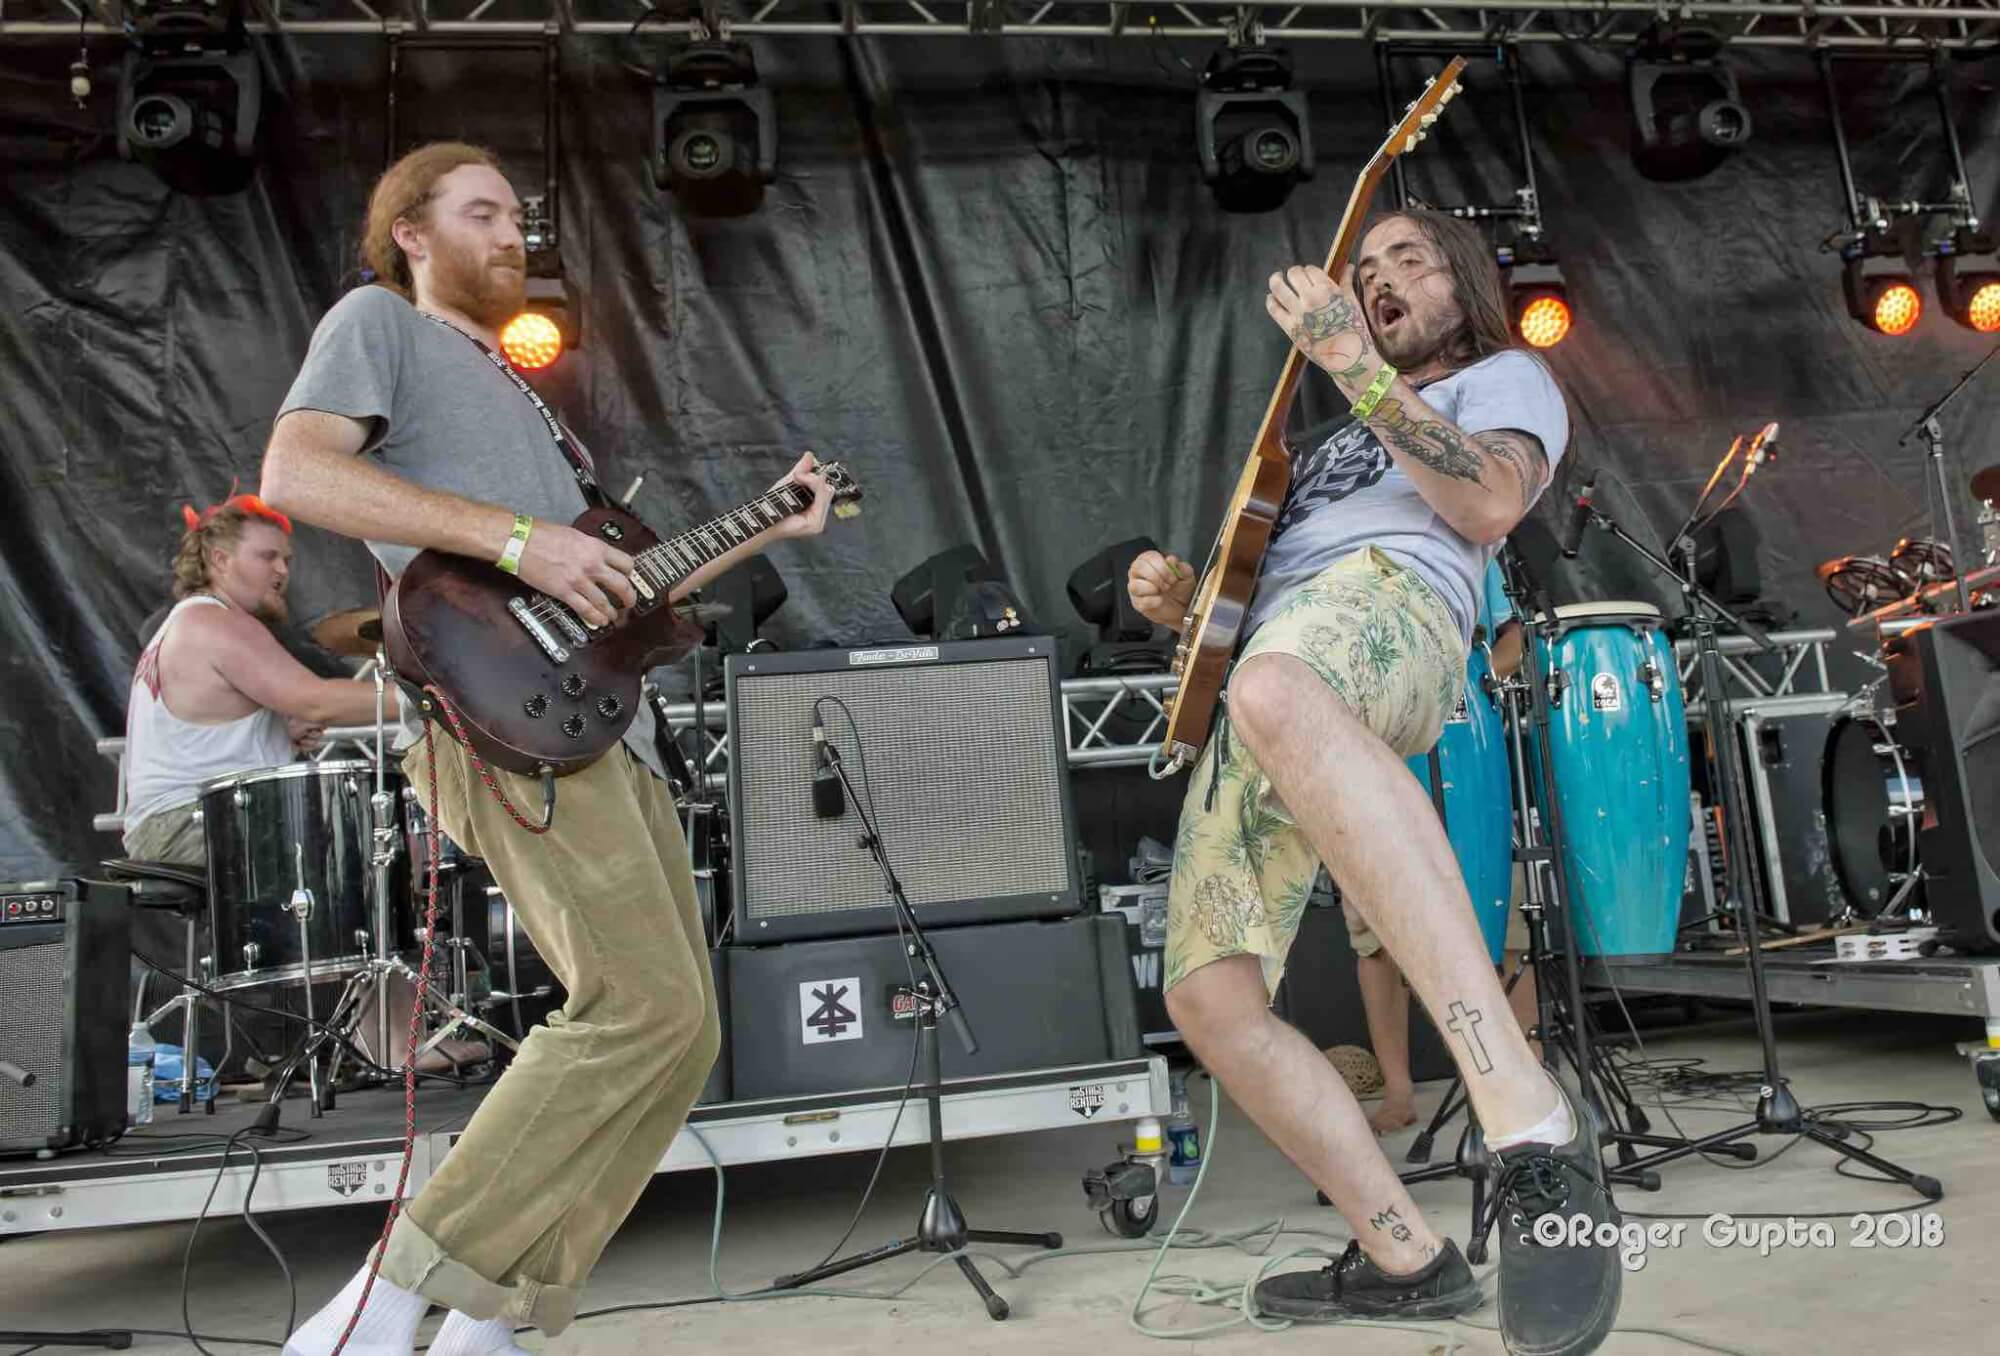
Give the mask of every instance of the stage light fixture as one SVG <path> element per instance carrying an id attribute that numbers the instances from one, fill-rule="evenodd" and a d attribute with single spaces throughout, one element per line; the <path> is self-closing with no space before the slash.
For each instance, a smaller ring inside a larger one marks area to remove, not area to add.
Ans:
<path id="1" fill-rule="evenodd" d="M 1197 152 L 1202 172 L 1218 205 L 1225 211 L 1249 213 L 1271 211 L 1286 200 L 1296 183 L 1314 176 L 1314 158 L 1305 93 L 1291 89 L 1292 60 L 1285 48 L 1224 48 L 1212 56 L 1203 71 L 1196 109 Z"/>
<path id="2" fill-rule="evenodd" d="M 1735 74 L 1721 59 L 1722 38 L 1710 30 L 1672 25 L 1655 25 L 1639 37 L 1628 54 L 1626 80 L 1634 165 L 1643 176 L 1660 181 L 1688 180 L 1709 174 L 1750 138 L 1753 124 L 1749 110 L 1742 102 Z"/>
<path id="3" fill-rule="evenodd" d="M 131 0 L 126 16 L 137 46 L 126 54 L 121 68 L 117 122 L 120 157 L 143 165 L 175 191 L 200 195 L 234 193 L 246 187 L 255 171 L 263 77 L 256 56 L 246 48 L 240 3 L 204 3 L 200 0 Z"/>
<path id="4" fill-rule="evenodd" d="M 691 216 L 725 217 L 749 214 L 761 204 L 765 185 L 775 178 L 777 135 L 775 109 L 770 92 L 759 87 L 752 49 L 742 42 L 695 41 L 668 56 L 654 94 L 652 173 L 657 187 L 672 193 Z"/>
<path id="5" fill-rule="evenodd" d="M 1850 315 L 1885 336 L 1900 337 L 1910 332 L 1921 318 L 1922 300 L 1912 274 L 1900 256 L 1871 253 L 1866 246 L 1852 247 L 1843 267 L 1843 290 Z"/>
<path id="6" fill-rule="evenodd" d="M 1545 248 L 1527 245 L 1499 250 L 1499 263 L 1508 282 L 1511 324 L 1517 336 L 1532 348 L 1549 349 L 1562 342 L 1570 333 L 1574 318 L 1562 270 Z"/>
<path id="7" fill-rule="evenodd" d="M 1990 237 L 1962 229 L 1939 243 L 1935 271 L 1936 290 L 1941 307 L 1959 324 L 1980 333 L 2000 332 L 2000 256 L 1996 256 L 1994 241 Z"/>

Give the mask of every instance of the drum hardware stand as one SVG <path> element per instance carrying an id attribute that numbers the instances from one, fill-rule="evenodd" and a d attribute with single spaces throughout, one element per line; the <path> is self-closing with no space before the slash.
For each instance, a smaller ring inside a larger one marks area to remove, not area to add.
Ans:
<path id="1" fill-rule="evenodd" d="M 1951 487 L 1945 468 L 1944 440 L 1938 416 L 2000 352 L 2000 345 L 1996 345 L 1917 418 L 1898 438 L 1898 447 L 1905 446 L 1915 437 L 1921 435 L 1925 441 L 1932 474 L 1926 483 L 1926 499 L 1934 492 L 1939 496 L 1931 515 L 1934 540 L 1941 516 L 1945 542 L 1952 551 L 1954 561 L 1960 560 L 1954 515 L 1951 506 Z M 1960 611 L 1969 612 L 1972 606 L 1965 569 L 1954 570 Z"/>
<path id="2" fill-rule="evenodd" d="M 179 1081 L 178 1114 L 190 1114 L 195 1100 L 197 1055 L 188 1053 L 198 1051 L 199 1017 L 203 994 L 185 982 L 179 992 L 144 1017 L 149 1028 L 178 1007 L 182 1013 L 183 1069 Z M 212 1071 L 203 1105 L 205 1114 L 215 1115 L 215 1094 L 220 1072 L 233 1051 L 234 1029 L 225 1007 L 224 1014 L 225 1049 L 222 1062 Z M 192 917 L 183 919 L 185 947 L 185 976 L 192 977 L 198 973 L 197 942 L 197 924 Z M 144 986 L 142 981 L 139 998 L 144 999 Z"/>
<path id="3" fill-rule="evenodd" d="M 995 1293 L 964 1250 L 969 1243 L 990 1243 L 1061 1249 L 1063 1238 L 1058 1232 L 1035 1233 L 971 1229 L 948 1189 L 944 1160 L 941 1065 L 937 1029 L 940 1015 L 949 1019 L 967 1055 L 976 1054 L 979 1046 L 895 873 L 868 811 L 848 778 L 837 750 L 829 740 L 825 746 L 846 794 L 847 802 L 863 820 L 863 833 L 859 841 L 875 860 L 906 936 L 905 949 L 924 971 L 911 987 L 898 987 L 894 995 L 911 1000 L 915 1008 L 919 1061 L 924 1071 L 922 1092 L 927 1110 L 932 1181 L 923 1203 L 916 1235 L 773 1280 L 772 1289 L 794 1289 L 912 1252 L 956 1254 L 955 1262 L 996 1322 L 1010 1313 L 1006 1300 Z"/>
<path id="4" fill-rule="evenodd" d="M 1679 585 L 1695 634 L 1701 670 L 1707 751 L 1714 783 L 1723 798 L 1724 888 L 1746 943 L 1753 1012 L 1762 1051 L 1762 1076 L 1754 1119 L 1649 1155 L 1627 1166 L 1647 1169 L 1691 1155 L 1725 1153 L 1754 1159 L 1755 1149 L 1747 1141 L 1758 1135 L 1804 1136 L 1934 1201 L 1943 1198 L 1942 1184 L 1845 1141 L 1845 1131 L 1823 1126 L 1802 1109 L 1781 1073 L 1759 930 L 1759 883 L 1749 863 L 1750 826 L 1741 808 L 1748 803 L 1736 742 L 1729 729 L 1718 626 L 1726 622 L 1768 654 L 1777 648 L 1757 629 L 1739 619 L 1699 584 L 1694 540 L 1685 533 L 1672 545 L 1683 561 L 1680 568 L 1630 534 L 1598 506 L 1589 505 L 1588 519 Z M 1573 987 L 1581 997 L 1574 953 L 1570 959 Z M 1549 772 L 1547 739 L 1543 743 L 1544 776 Z"/>

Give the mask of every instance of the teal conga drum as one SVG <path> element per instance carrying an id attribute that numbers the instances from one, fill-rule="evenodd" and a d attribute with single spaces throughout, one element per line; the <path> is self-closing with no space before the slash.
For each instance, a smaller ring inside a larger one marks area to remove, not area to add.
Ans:
<path id="1" fill-rule="evenodd" d="M 1672 952 L 1679 921 L 1690 831 L 1690 758 L 1684 701 L 1673 649 L 1658 610 L 1644 603 L 1618 601 L 1558 607 L 1550 658 L 1555 694 L 1550 711 L 1550 739 L 1556 799 L 1561 811 L 1566 872 L 1575 909 L 1574 924 L 1578 953 L 1611 961 L 1654 957 Z"/>
<path id="2" fill-rule="evenodd" d="M 1496 701 L 1485 685 L 1490 669 L 1486 649 L 1474 648 L 1468 662 L 1464 695 L 1443 729 L 1437 748 L 1442 779 L 1445 825 L 1484 938 L 1496 965 L 1502 960 L 1511 895 L 1512 863 L 1511 785 L 1503 722 Z M 1407 760 L 1412 772 L 1433 796 L 1428 754 Z"/>

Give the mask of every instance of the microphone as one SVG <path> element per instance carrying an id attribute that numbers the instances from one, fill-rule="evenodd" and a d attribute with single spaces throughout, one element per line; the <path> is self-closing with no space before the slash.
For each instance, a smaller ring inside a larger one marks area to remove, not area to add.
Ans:
<path id="1" fill-rule="evenodd" d="M 1578 495 L 1568 524 L 1560 545 L 1561 554 L 1564 559 L 1575 559 L 1578 554 L 1582 534 L 1589 521 L 1592 510 L 1596 478 L 1594 473 Z"/>
<path id="2" fill-rule="evenodd" d="M 812 780 L 812 799 L 815 816 L 824 819 L 841 818 L 845 812 L 845 794 L 838 768 L 838 753 L 827 739 L 822 721 L 816 711 L 813 722 L 815 769 Z"/>

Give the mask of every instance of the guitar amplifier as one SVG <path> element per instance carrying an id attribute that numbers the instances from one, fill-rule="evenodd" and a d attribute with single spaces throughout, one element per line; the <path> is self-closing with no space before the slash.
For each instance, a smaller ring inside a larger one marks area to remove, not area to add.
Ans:
<path id="1" fill-rule="evenodd" d="M 124 1131 L 126 1112 L 126 1053 L 131 985 L 129 966 L 129 892 L 107 882 L 68 880 L 0 884 L 0 1154 L 44 1152 L 107 1142 Z M 23 1087 L 21 1073 L 33 1078 Z"/>
<path id="2" fill-rule="evenodd" d="M 1082 908 L 1055 640 L 1040 636 L 804 653 L 731 655 L 725 669 L 729 721 L 735 937 L 744 944 L 893 931 L 896 917 L 877 864 L 861 843 L 863 818 L 853 799 L 873 800 L 871 816 L 912 907 L 926 927 L 1072 915 Z M 836 748 L 853 790 L 840 814 L 821 818 L 814 804 L 815 704 L 828 741 Z"/>

